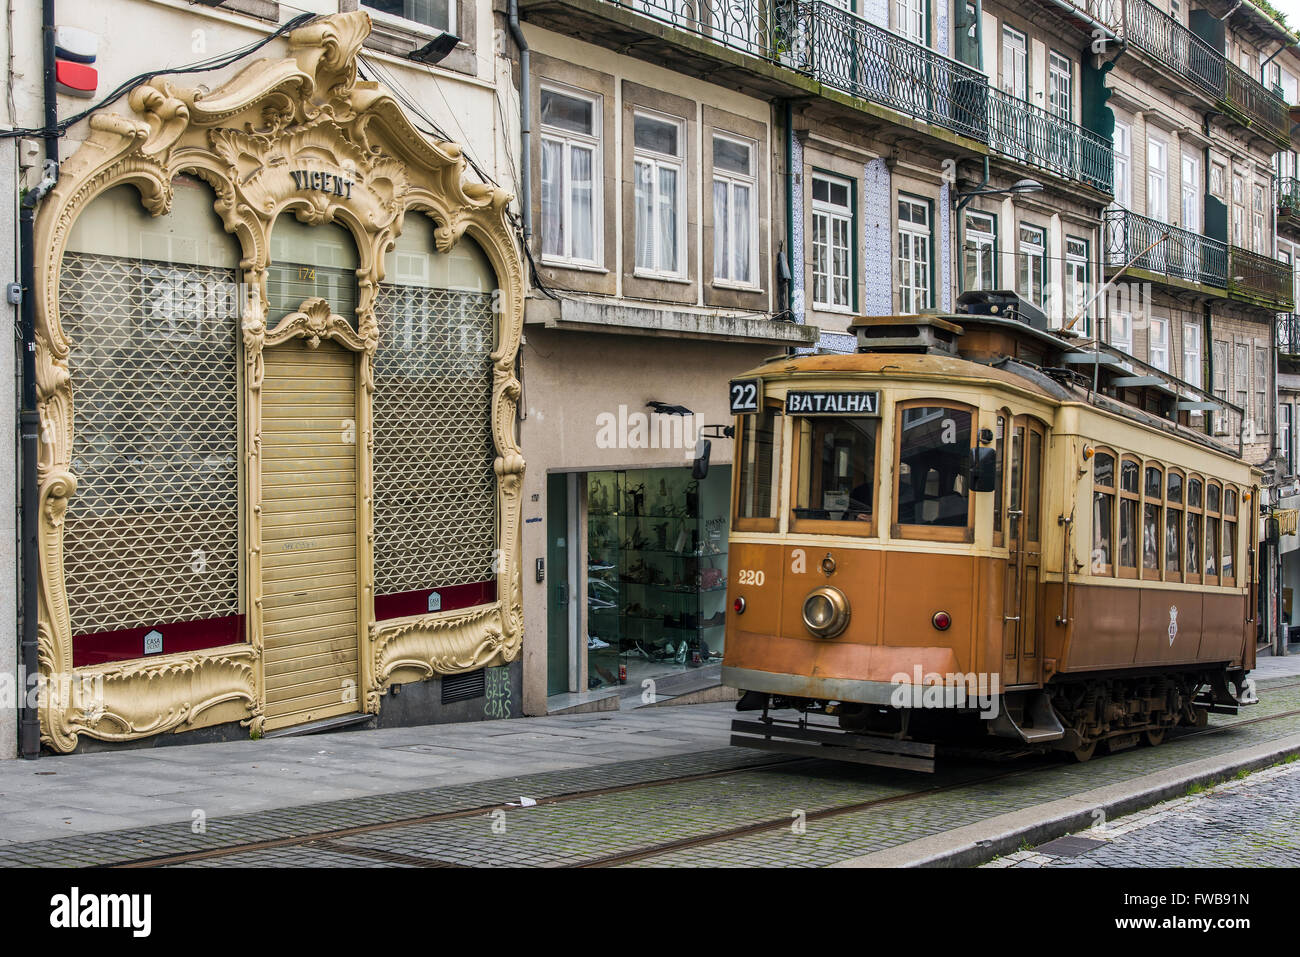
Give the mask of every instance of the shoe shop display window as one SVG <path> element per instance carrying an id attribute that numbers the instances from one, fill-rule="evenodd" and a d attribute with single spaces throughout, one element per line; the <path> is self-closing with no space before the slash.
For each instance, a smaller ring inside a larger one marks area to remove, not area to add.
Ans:
<path id="1" fill-rule="evenodd" d="M 730 481 L 729 467 L 715 467 L 704 480 L 694 480 L 688 468 L 591 472 L 587 476 L 587 622 L 588 688 L 595 689 L 620 684 L 638 684 L 645 679 L 721 661 L 723 650 Z"/>

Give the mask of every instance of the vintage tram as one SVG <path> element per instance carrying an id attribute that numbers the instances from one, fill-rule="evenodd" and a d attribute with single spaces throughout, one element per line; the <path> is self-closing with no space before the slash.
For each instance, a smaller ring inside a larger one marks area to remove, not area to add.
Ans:
<path id="1" fill-rule="evenodd" d="M 1258 471 L 1242 461 L 1217 417 L 1239 418 L 1241 410 L 1097 342 L 1053 331 L 1012 298 L 963 304 L 969 313 L 857 319 L 857 353 L 777 357 L 730 383 L 736 421 L 728 618 L 721 680 L 743 694 L 732 744 L 931 771 L 938 742 L 1005 744 L 1014 749 L 1058 749 L 1086 761 L 1097 750 L 1159 744 L 1172 726 L 1204 724 L 1210 712 L 1230 712 L 1254 699 L 1246 675 L 1254 665 Z"/>

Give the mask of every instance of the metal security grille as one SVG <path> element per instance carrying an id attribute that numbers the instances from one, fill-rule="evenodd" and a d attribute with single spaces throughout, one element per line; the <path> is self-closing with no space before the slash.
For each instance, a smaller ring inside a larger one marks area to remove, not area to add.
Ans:
<path id="1" fill-rule="evenodd" d="M 387 595 L 493 579 L 493 552 L 496 545 L 496 487 L 493 469 L 494 449 L 490 425 L 491 397 L 490 351 L 494 348 L 492 294 L 380 284 L 375 305 L 381 338 L 375 362 L 374 437 L 373 463 L 376 595 Z"/>
<path id="2" fill-rule="evenodd" d="M 62 325 L 71 342 L 70 366 L 74 409 L 72 468 L 79 483 L 68 509 L 64 533 L 64 564 L 74 635 L 229 616 L 239 612 L 238 449 L 236 338 L 238 301 L 234 270 L 73 253 L 64 256 L 60 288 Z"/>

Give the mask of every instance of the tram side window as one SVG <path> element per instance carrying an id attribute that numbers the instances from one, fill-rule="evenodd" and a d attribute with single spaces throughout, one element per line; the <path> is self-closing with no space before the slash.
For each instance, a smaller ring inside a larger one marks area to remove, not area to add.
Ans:
<path id="1" fill-rule="evenodd" d="M 1124 460 L 1121 465 L 1119 516 L 1119 563 L 1122 569 L 1137 569 L 1137 544 L 1139 481 L 1140 468 L 1137 463 L 1131 460 Z"/>
<path id="2" fill-rule="evenodd" d="M 899 524 L 938 527 L 964 527 L 968 525 L 969 484 L 971 437 L 971 411 L 937 406 L 903 409 L 901 417 L 899 448 L 897 520 Z"/>
<path id="3" fill-rule="evenodd" d="M 1222 494 L 1220 486 L 1212 482 L 1206 485 L 1206 504 L 1205 525 L 1206 533 L 1204 553 L 1205 559 L 1205 574 L 1207 579 L 1218 576 L 1218 564 L 1220 553 L 1220 532 L 1221 522 L 1220 517 Z"/>
<path id="4" fill-rule="evenodd" d="M 1182 511 L 1181 506 L 1183 502 L 1183 478 L 1179 473 L 1169 472 L 1166 487 L 1165 549 L 1165 569 L 1167 578 L 1181 575 L 1182 543 Z"/>
<path id="5" fill-rule="evenodd" d="M 1203 487 L 1202 479 L 1189 477 L 1187 489 L 1186 552 L 1186 570 L 1189 575 L 1200 575 L 1201 550 Z"/>
<path id="6" fill-rule="evenodd" d="M 872 519 L 875 493 L 878 418 L 803 418 L 798 420 L 800 458 L 797 492 L 794 513 L 795 520 L 818 520 L 868 522 Z"/>
<path id="7" fill-rule="evenodd" d="M 1228 585 L 1234 584 L 1235 574 L 1236 537 L 1238 513 L 1238 496 L 1235 489 L 1227 487 L 1224 491 L 1222 520 L 1221 573 L 1221 584 Z"/>
<path id="8" fill-rule="evenodd" d="M 1115 458 L 1106 452 L 1096 452 L 1093 461 L 1094 487 L 1093 498 L 1093 554 L 1092 558 L 1093 572 L 1106 574 L 1112 563 L 1112 537 L 1115 491 Z"/>
<path id="9" fill-rule="evenodd" d="M 1144 577 L 1159 577 L 1160 563 L 1161 517 L 1161 505 L 1163 497 L 1163 474 L 1159 468 L 1149 466 L 1145 468 L 1143 491 L 1143 569 Z"/>
<path id="10" fill-rule="evenodd" d="M 743 417 L 738 454 L 739 469 L 737 507 L 737 519 L 774 519 L 778 516 L 782 429 L 782 419 L 778 410 L 768 409 L 758 414 Z"/>

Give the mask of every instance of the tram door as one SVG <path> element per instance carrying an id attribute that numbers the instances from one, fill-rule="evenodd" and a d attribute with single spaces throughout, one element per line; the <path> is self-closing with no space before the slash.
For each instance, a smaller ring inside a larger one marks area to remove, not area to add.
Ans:
<path id="1" fill-rule="evenodd" d="M 1041 498 L 1044 429 L 1034 420 L 1021 416 L 1014 419 L 1008 456 L 1008 488 L 1006 524 L 1009 557 L 1005 583 L 1004 608 L 1004 680 L 1011 685 L 1035 684 L 1039 679 L 1040 652 L 1038 607 L 1042 546 Z"/>

